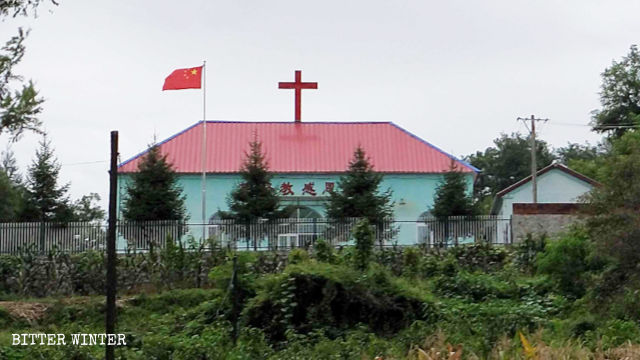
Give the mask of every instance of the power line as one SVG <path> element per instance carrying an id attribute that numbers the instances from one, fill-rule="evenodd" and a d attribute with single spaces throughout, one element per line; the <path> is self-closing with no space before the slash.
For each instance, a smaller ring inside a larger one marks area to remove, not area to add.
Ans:
<path id="1" fill-rule="evenodd" d="M 102 163 L 106 163 L 110 161 L 108 160 L 101 160 L 99 161 L 80 162 L 72 163 L 65 163 L 60 165 L 63 166 L 69 166 L 86 165 L 97 164 Z"/>
<path id="2" fill-rule="evenodd" d="M 606 125 L 593 125 L 587 124 L 573 123 L 553 122 L 555 123 L 551 123 L 548 125 L 570 126 L 594 127 L 597 127 L 603 129 L 625 128 L 640 128 L 640 124 L 628 124 Z"/>

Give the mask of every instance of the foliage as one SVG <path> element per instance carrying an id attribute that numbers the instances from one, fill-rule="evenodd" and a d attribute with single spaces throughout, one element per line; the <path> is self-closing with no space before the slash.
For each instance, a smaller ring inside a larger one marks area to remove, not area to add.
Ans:
<path id="1" fill-rule="evenodd" d="M 22 194 L 19 187 L 14 184 L 4 170 L 0 168 L 0 199 L 3 199 L 0 202 L 0 222 L 9 222 L 17 220 L 21 210 L 22 200 Z"/>
<path id="2" fill-rule="evenodd" d="M 374 266 L 367 273 L 359 273 L 346 267 L 320 263 L 308 262 L 287 267 L 283 274 L 274 276 L 261 283 L 256 297 L 249 302 L 244 312 L 245 325 L 262 328 L 270 342 L 281 343 L 287 340 L 287 333 L 309 334 L 319 330 L 332 337 L 341 335 L 345 330 L 359 323 L 365 324 L 371 331 L 383 334 L 395 333 L 415 320 L 435 319 L 437 312 L 435 306 L 427 298 L 407 289 L 405 283 L 394 280 L 386 270 Z"/>
<path id="3" fill-rule="evenodd" d="M 599 253 L 612 257 L 616 261 L 618 266 L 617 270 L 626 276 L 634 276 L 639 275 L 637 264 L 640 260 L 640 214 L 638 210 L 640 206 L 640 144 L 640 132 L 628 132 L 612 142 L 612 152 L 606 159 L 606 165 L 600 169 L 605 175 L 603 186 L 595 188 L 586 196 L 585 200 L 588 204 L 587 211 L 588 216 L 587 227 L 590 236 L 595 243 Z"/>
<path id="4" fill-rule="evenodd" d="M 88 295 L 104 293 L 105 285 L 105 258 L 103 252 L 89 251 L 76 254 L 63 253 L 54 248 L 43 257 L 32 247 L 25 247 L 19 255 L 0 255 L 0 296 L 22 295 L 39 297 L 57 295 Z M 187 245 L 174 243 L 170 238 L 165 248 L 153 251 L 141 253 L 130 252 L 118 257 L 117 265 L 118 287 L 123 293 L 139 291 L 144 288 L 149 289 L 169 289 L 189 287 L 205 287 L 210 285 L 207 275 L 211 269 L 223 263 L 225 258 L 223 253 L 211 244 L 197 244 L 191 240 Z M 205 246 L 210 246 L 213 250 L 205 252 Z"/>
<path id="5" fill-rule="evenodd" d="M 455 247 L 449 250 L 447 256 L 451 257 L 459 267 L 471 271 L 481 270 L 486 272 L 499 270 L 504 266 L 508 259 L 506 250 L 502 247 L 483 242 L 473 244 Z"/>
<path id="6" fill-rule="evenodd" d="M 536 263 L 538 255 L 544 251 L 548 240 L 546 235 L 535 236 L 529 232 L 523 240 L 519 242 L 515 245 L 514 264 L 523 272 L 529 274 L 534 274 L 536 270 Z"/>
<path id="7" fill-rule="evenodd" d="M 323 239 L 319 239 L 314 243 L 314 248 L 315 256 L 318 261 L 329 263 L 333 263 L 335 260 L 335 255 L 332 247 L 329 242 Z"/>
<path id="8" fill-rule="evenodd" d="M 36 151 L 36 156 L 29 167 L 26 182 L 26 197 L 25 206 L 20 217 L 22 221 L 44 221 L 65 222 L 73 220 L 73 214 L 67 195 L 69 184 L 59 185 L 58 182 L 60 166 L 54 154 L 51 146 L 51 142 L 45 135 L 39 143 L 39 147 Z"/>
<path id="9" fill-rule="evenodd" d="M 359 146 L 355 149 L 353 157 L 350 161 L 346 172 L 338 182 L 336 191 L 330 192 L 326 207 L 326 214 L 329 219 L 343 221 L 348 218 L 365 218 L 373 225 L 379 228 L 392 216 L 393 212 L 391 198 L 391 190 L 380 193 L 379 187 L 383 180 L 383 175 L 374 171 L 373 167 L 363 148 Z"/>
<path id="10" fill-rule="evenodd" d="M 629 53 L 618 62 L 614 61 L 611 66 L 602 73 L 602 82 L 600 96 L 600 100 L 602 108 L 593 112 L 593 130 L 602 133 L 607 133 L 615 137 L 620 137 L 630 129 L 622 126 L 640 124 L 640 54 L 636 45 L 631 45 Z"/>
<path id="11" fill-rule="evenodd" d="M 475 210 L 472 198 L 467 193 L 467 185 L 465 177 L 463 173 L 457 169 L 456 165 L 452 159 L 449 171 L 444 174 L 444 178 L 436 188 L 433 201 L 433 206 L 431 210 L 432 215 L 439 219 L 443 219 L 452 216 L 470 216 L 475 214 Z"/>
<path id="12" fill-rule="evenodd" d="M 7 146 L 6 150 L 0 152 L 0 172 L 4 172 L 11 182 L 16 185 L 22 185 L 22 176 L 20 175 L 14 151 L 12 150 L 10 146 Z"/>
<path id="13" fill-rule="evenodd" d="M 588 284 L 588 272 L 592 269 L 591 261 L 592 245 L 585 231 L 580 229 L 575 229 L 555 241 L 547 242 L 544 253 L 539 254 L 537 262 L 537 268 L 540 273 L 549 275 L 556 284 L 560 292 L 568 296 L 579 298 L 584 295 Z"/>
<path id="14" fill-rule="evenodd" d="M 357 269 L 362 270 L 366 270 L 368 267 L 371 260 L 375 238 L 374 232 L 367 218 L 363 218 L 357 222 L 353 230 L 353 236 L 355 240 L 355 249 L 354 264 Z"/>
<path id="15" fill-rule="evenodd" d="M 416 359 L 425 354 L 434 359 L 480 358 L 495 359 L 528 359 L 534 351 L 539 358 L 636 358 L 640 351 L 640 328 L 635 320 L 639 299 L 633 287 L 611 301 L 617 305 L 594 311 L 588 297 L 574 301 L 559 295 L 547 276 L 533 276 L 516 271 L 507 250 L 504 259 L 491 248 L 465 247 L 457 252 L 429 253 L 424 248 L 386 249 L 375 254 L 378 263 L 373 263 L 363 272 L 346 265 L 354 252 L 351 247 L 334 256 L 335 265 L 296 255 L 294 262 L 282 270 L 274 253 L 260 254 L 241 252 L 237 254 L 238 283 L 246 297 L 239 303 L 242 308 L 238 340 L 234 345 L 231 328 L 229 281 L 231 277 L 233 254 L 217 253 L 209 277 L 204 289 L 136 288 L 141 294 L 120 297 L 118 313 L 118 331 L 127 334 L 127 346 L 118 348 L 117 356 L 129 359 L 167 358 L 180 359 L 375 359 Z M 26 321 L 6 303 L 0 304 L 0 342 L 11 341 L 11 333 L 42 332 L 73 333 L 102 331 L 104 316 L 103 296 L 29 300 L 19 304 L 38 302 L 37 306 L 47 308 L 40 317 Z M 64 347 L 2 347 L 0 356 L 11 358 L 100 358 L 105 350 L 98 346 Z M 191 261 L 184 258 L 191 250 L 181 251 L 177 242 L 165 255 L 160 248 L 154 256 L 175 265 Z M 102 258 L 100 253 L 71 255 L 69 264 L 75 264 L 77 256 L 83 256 L 84 268 L 89 272 Z M 20 266 L 13 256 L 0 257 L 0 285 L 4 276 Z M 146 253 L 135 256 L 145 260 L 149 270 L 160 264 Z M 181 274 L 189 271 L 168 265 L 166 270 Z M 399 267 L 401 276 L 395 276 L 390 267 Z M 489 259 L 497 259 L 494 266 L 484 267 Z M 119 272 L 134 270 L 119 265 Z M 63 264 L 63 255 L 58 259 L 49 259 Z M 192 280 L 183 284 L 191 287 Z"/>
<path id="16" fill-rule="evenodd" d="M 309 255 L 307 251 L 306 250 L 297 248 L 298 249 L 292 249 L 289 253 L 288 258 L 288 262 L 291 264 L 298 264 L 306 261 L 309 260 Z"/>
<path id="17" fill-rule="evenodd" d="M 272 174 L 269 171 L 269 165 L 262 150 L 262 143 L 258 141 L 257 136 L 250 143 L 250 152 L 245 154 L 245 159 L 242 165 L 239 173 L 243 181 L 233 189 L 228 200 L 229 204 L 230 212 L 223 215 L 241 222 L 246 222 L 255 221 L 261 219 L 267 219 L 271 220 L 279 218 L 287 218 L 291 213 L 293 208 L 289 207 L 281 208 L 279 198 L 276 190 L 271 185 Z"/>
<path id="18" fill-rule="evenodd" d="M 29 32 L 19 28 L 18 34 L 10 38 L 0 50 L 0 135 L 4 131 L 11 135 L 13 140 L 17 140 L 25 130 L 39 131 L 41 124 L 37 117 L 42 110 L 43 97 L 39 97 L 31 79 L 25 83 L 24 78 L 14 72 L 14 67 L 20 63 L 25 53 L 25 47 L 24 43 Z M 0 21 L 7 17 L 27 16 L 39 6 L 42 0 L 12 0 L 0 2 Z M 56 0 L 51 0 L 52 4 L 57 5 Z"/>
<path id="19" fill-rule="evenodd" d="M 73 205 L 73 209 L 75 221 L 85 222 L 96 221 L 100 221 L 105 219 L 105 211 L 97 204 L 101 199 L 98 193 L 90 193 L 89 195 L 85 195 L 80 199 L 75 201 Z"/>
<path id="20" fill-rule="evenodd" d="M 482 170 L 475 185 L 475 198 L 479 201 L 493 197 L 497 192 L 530 175 L 531 171 L 531 144 L 529 138 L 517 133 L 508 134 L 503 134 L 494 140 L 494 146 L 489 147 L 482 152 L 479 151 L 466 157 L 467 162 Z M 554 157 L 545 141 L 536 138 L 536 156 L 537 168 L 540 169 L 552 163 Z M 484 208 L 481 212 L 488 213 L 490 208 Z"/>
<path id="21" fill-rule="evenodd" d="M 124 219 L 132 221 L 178 220 L 183 221 L 187 219 L 185 207 L 185 197 L 182 193 L 182 189 L 177 184 L 177 175 L 174 171 L 172 166 L 167 160 L 166 155 L 161 155 L 158 145 L 152 145 L 138 166 L 138 171 L 131 174 L 131 181 L 128 185 L 123 205 L 123 213 Z"/>

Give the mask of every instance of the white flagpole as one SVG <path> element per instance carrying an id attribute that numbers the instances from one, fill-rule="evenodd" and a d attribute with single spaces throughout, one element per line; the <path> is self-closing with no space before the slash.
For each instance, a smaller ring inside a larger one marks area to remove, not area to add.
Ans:
<path id="1" fill-rule="evenodd" d="M 206 240 L 206 174 L 206 153 L 207 149 L 206 144 L 206 61 L 203 61 L 202 71 L 203 91 L 203 116 L 202 120 L 203 124 L 202 147 L 202 152 L 201 156 L 202 160 L 202 177 L 201 181 L 202 191 L 202 222 L 203 226 L 202 231 L 202 241 Z"/>

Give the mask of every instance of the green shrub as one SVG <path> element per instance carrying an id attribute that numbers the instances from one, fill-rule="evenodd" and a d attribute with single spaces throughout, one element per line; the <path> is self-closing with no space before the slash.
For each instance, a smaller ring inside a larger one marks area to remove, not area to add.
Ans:
<path id="1" fill-rule="evenodd" d="M 448 250 L 447 255 L 453 257 L 459 266 L 469 271 L 475 271 L 480 270 L 484 272 L 501 270 L 507 260 L 507 252 L 504 247 L 493 246 L 492 243 L 482 242 L 473 244 L 457 246 Z"/>
<path id="2" fill-rule="evenodd" d="M 513 262 L 522 272 L 529 274 L 535 273 L 536 267 L 536 261 L 538 254 L 544 251 L 547 241 L 547 236 L 545 235 L 535 237 L 530 233 L 528 233 L 523 241 L 519 242 L 514 246 L 515 252 Z"/>
<path id="3" fill-rule="evenodd" d="M 374 232 L 369 222 L 366 218 L 358 221 L 353 230 L 353 235 L 355 239 L 355 251 L 354 264 L 358 270 L 366 270 L 371 259 L 374 242 Z"/>
<path id="4" fill-rule="evenodd" d="M 283 274 L 270 277 L 267 281 L 261 282 L 257 295 L 247 305 L 243 314 L 245 324 L 262 329 L 269 340 L 275 343 L 281 343 L 287 339 L 286 334 L 288 330 L 301 334 L 307 334 L 322 329 L 331 338 L 342 335 L 345 330 L 362 322 L 370 330 L 380 334 L 391 334 L 396 333 L 416 320 L 434 319 L 438 316 L 435 305 L 424 298 L 419 298 L 395 281 L 388 271 L 380 266 L 372 266 L 367 273 L 359 273 L 346 267 L 310 262 L 300 266 L 289 266 Z"/>
<path id="5" fill-rule="evenodd" d="M 610 348 L 619 346 L 629 341 L 633 343 L 638 343 L 640 340 L 640 330 L 637 323 L 632 321 L 627 321 L 616 319 L 608 321 L 598 329 L 598 334 L 601 340 L 603 348 Z"/>
<path id="6" fill-rule="evenodd" d="M 403 275 L 411 277 L 415 277 L 419 274 L 421 261 L 423 256 L 421 252 L 418 248 L 414 247 L 411 247 L 404 249 L 403 256 Z"/>
<path id="7" fill-rule="evenodd" d="M 297 264 L 308 261 L 309 260 L 309 256 L 308 252 L 304 249 L 298 248 L 291 250 L 288 255 L 288 262 L 292 264 Z"/>
<path id="8" fill-rule="evenodd" d="M 326 240 L 322 239 L 318 239 L 315 243 L 314 248 L 316 259 L 321 262 L 332 263 L 335 261 L 334 257 L 333 248 Z"/>
<path id="9" fill-rule="evenodd" d="M 495 298 L 500 298 L 504 299 L 511 298 L 517 298 L 519 294 L 519 288 L 514 284 L 501 281 L 494 276 L 486 274 L 472 274 L 464 271 L 457 273 L 454 277 L 442 276 L 438 277 L 435 282 L 435 290 L 440 294 L 447 297 L 457 297 L 468 298 L 474 301 L 482 301 Z"/>
<path id="10" fill-rule="evenodd" d="M 559 291 L 564 294 L 571 297 L 578 298 L 582 297 L 585 293 L 587 285 L 588 273 L 591 267 L 591 258 L 592 244 L 585 231 L 578 229 L 574 230 L 566 234 L 555 241 L 547 243 L 544 252 L 539 254 L 537 261 L 537 269 L 539 273 L 546 274 L 554 281 Z"/>

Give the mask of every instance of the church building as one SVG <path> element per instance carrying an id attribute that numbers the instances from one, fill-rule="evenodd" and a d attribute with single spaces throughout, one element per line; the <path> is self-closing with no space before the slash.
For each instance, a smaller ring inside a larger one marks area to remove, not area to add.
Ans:
<path id="1" fill-rule="evenodd" d="M 340 176 L 344 174 L 357 146 L 362 147 L 373 165 L 374 170 L 385 175 L 379 191 L 391 188 L 395 220 L 402 222 L 395 240 L 400 244 L 415 244 L 419 237 L 418 220 L 427 215 L 432 204 L 435 190 L 454 160 L 457 169 L 465 174 L 470 193 L 478 170 L 391 122 L 263 122 L 207 121 L 197 123 L 158 144 L 161 153 L 166 154 L 179 176 L 179 183 L 186 196 L 186 207 L 191 223 L 202 224 L 202 140 L 206 139 L 206 223 L 216 220 L 218 210 L 228 210 L 227 197 L 240 180 L 239 170 L 254 136 L 259 140 L 273 176 L 272 185 L 278 192 L 283 205 L 293 205 L 297 208 L 294 217 L 323 219 L 328 192 L 336 189 Z M 119 165 L 119 203 L 123 197 L 130 173 L 135 172 L 146 150 Z"/>

